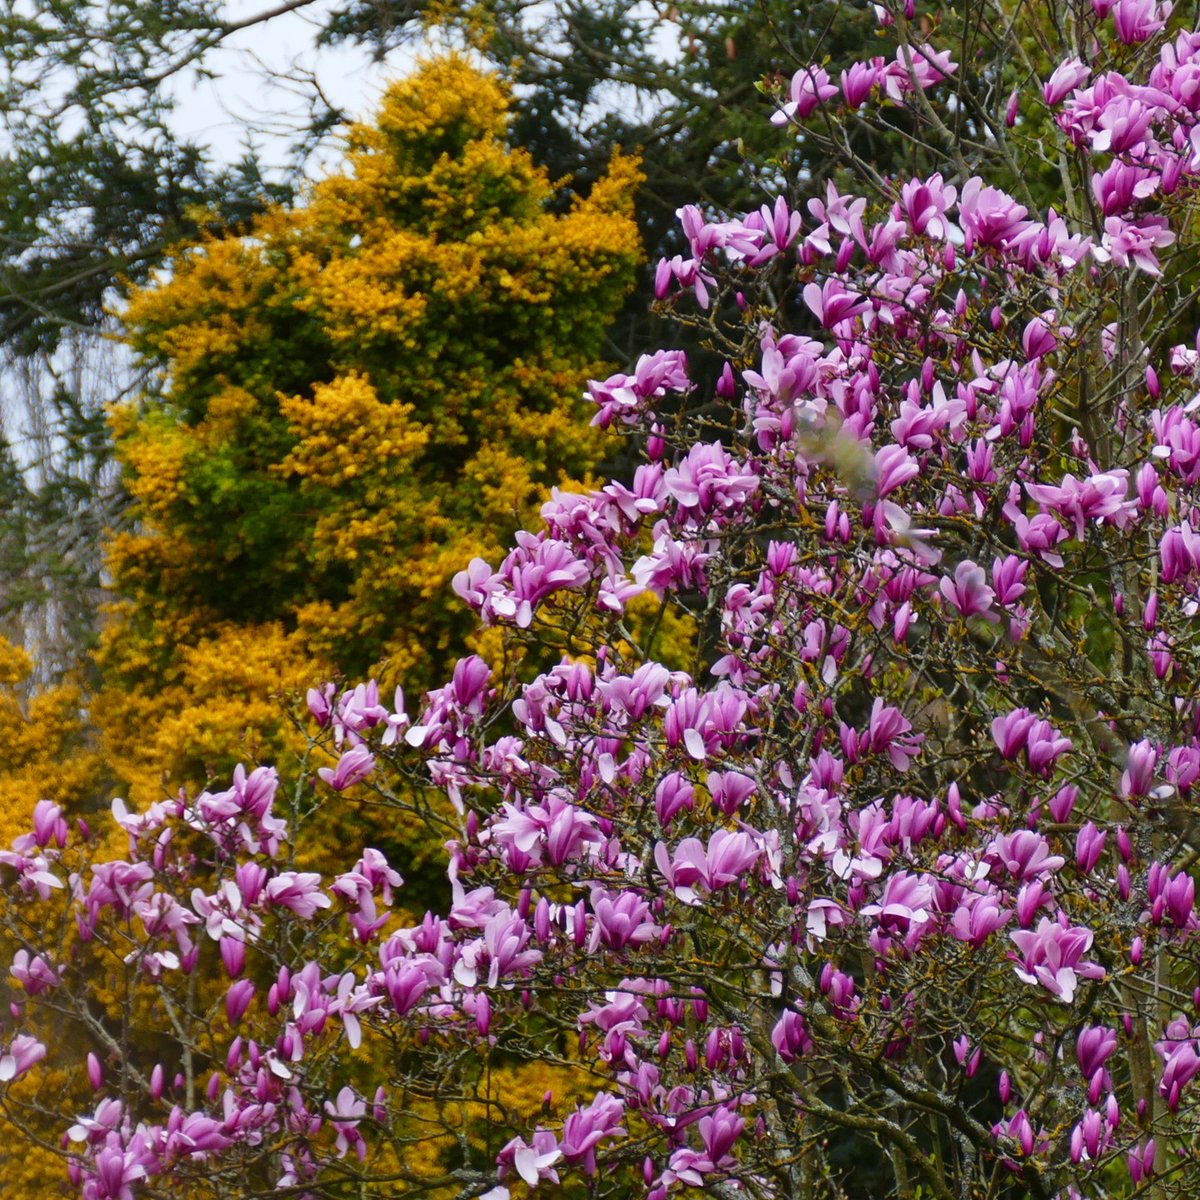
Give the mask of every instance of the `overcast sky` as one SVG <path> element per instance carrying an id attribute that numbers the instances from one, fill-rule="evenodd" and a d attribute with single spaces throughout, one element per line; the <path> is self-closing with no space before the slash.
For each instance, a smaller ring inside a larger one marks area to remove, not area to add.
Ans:
<path id="1" fill-rule="evenodd" d="M 172 79 L 169 92 L 177 102 L 176 124 L 179 131 L 209 146 L 220 161 L 231 162 L 241 155 L 249 126 L 268 163 L 281 164 L 287 153 L 288 131 L 303 126 L 308 109 L 300 90 L 311 75 L 329 101 L 358 119 L 370 116 L 385 83 L 408 70 L 413 55 L 395 51 L 384 65 L 373 63 L 368 50 L 348 47 L 313 47 L 327 7 L 321 2 L 308 8 L 234 34 L 204 62 L 219 78 L 199 81 L 191 72 Z M 236 20 L 271 7 L 271 0 L 230 0 L 225 13 Z M 337 161 L 332 153 L 325 160 Z"/>

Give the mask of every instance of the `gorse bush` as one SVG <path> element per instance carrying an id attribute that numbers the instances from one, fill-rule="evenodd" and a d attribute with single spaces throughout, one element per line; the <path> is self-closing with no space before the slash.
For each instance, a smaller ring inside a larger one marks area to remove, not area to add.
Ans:
<path id="1" fill-rule="evenodd" d="M 508 96 L 496 79 L 454 56 L 428 61 L 386 92 L 376 123 L 351 129 L 346 166 L 313 186 L 304 200 L 257 217 L 243 237 L 227 232 L 176 250 L 169 274 L 132 294 L 125 315 L 133 348 L 160 371 L 157 389 L 114 410 L 111 424 L 133 506 L 131 527 L 107 541 L 113 600 L 99 658 L 104 685 L 93 707 L 116 775 L 129 781 L 139 803 L 161 795 L 160 775 L 202 784 L 208 769 L 231 769 L 247 729 L 253 752 L 278 756 L 292 745 L 276 696 L 310 682 L 314 667 L 427 687 L 474 641 L 470 616 L 443 601 L 449 580 L 471 554 L 498 553 L 554 484 L 583 478 L 602 452 L 600 440 L 581 417 L 580 391 L 597 368 L 605 330 L 619 310 L 640 256 L 632 196 L 640 177 L 635 160 L 618 154 L 590 192 L 569 202 L 524 151 L 507 144 Z"/>
<path id="2" fill-rule="evenodd" d="M 338 755 L 314 783 L 325 805 L 352 789 L 424 818 L 448 838 L 450 900 L 417 924 L 392 915 L 404 866 L 366 848 L 330 880 L 296 868 L 290 821 L 306 796 L 279 794 L 273 769 L 238 770 L 230 787 L 113 813 L 128 845 L 103 856 L 46 802 L 3 860 L 12 878 L 4 921 L 17 942 L 12 1029 L 0 1064 L 9 1112 L 50 1144 L 61 1134 L 71 1178 L 87 1200 L 154 1195 L 209 1197 L 571 1194 L 944 1197 L 1194 1194 L 1200 1052 L 1194 861 L 1200 756 L 1198 673 L 1200 427 L 1193 421 L 1200 348 L 1172 340 L 1187 305 L 1200 141 L 1200 34 L 1171 26 L 1169 5 L 1127 0 L 1051 12 L 1069 39 L 1055 63 L 970 131 L 985 158 L 1063 164 L 1063 212 L 1036 212 L 980 175 L 884 179 L 857 195 L 830 185 L 800 208 L 781 198 L 737 219 L 684 209 L 690 252 L 660 267 L 658 287 L 727 361 L 715 396 L 692 390 L 684 356 L 665 350 L 589 388 L 598 424 L 626 429 L 644 456 L 630 479 L 552 497 L 504 558 L 465 562 L 452 588 L 514 652 L 460 659 L 444 687 L 390 697 L 373 684 L 309 693 L 314 746 Z M 957 48 L 937 45 L 937 15 L 878 9 L 892 51 L 831 80 L 818 64 L 798 72 L 779 108 L 786 122 L 868 119 L 873 106 L 905 106 L 927 147 L 940 146 Z M 692 675 L 660 663 L 625 613 L 646 596 L 695 623 L 700 664 Z M 539 1105 L 496 1082 L 525 1061 L 557 1067 L 563 1082 Z M 90 1077 L 91 1111 L 58 1113 L 49 1067 Z M 1022 11 L 992 37 L 1012 36 L 1012 61 L 1056 23 Z M 51 1017 L 90 1039 L 93 1058 L 54 1063 Z M 154 1002 L 163 1014 L 153 1055 L 122 1021 Z M 569 651 L 550 671 L 520 670 L 522 645 Z"/>

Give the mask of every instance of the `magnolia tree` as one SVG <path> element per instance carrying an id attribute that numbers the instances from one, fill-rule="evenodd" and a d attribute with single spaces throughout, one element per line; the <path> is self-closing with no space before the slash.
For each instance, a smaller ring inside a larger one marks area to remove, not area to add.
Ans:
<path id="1" fill-rule="evenodd" d="M 1197 346 L 1180 340 L 1200 161 L 1200 33 L 1177 30 L 1156 0 L 1101 0 L 1055 14 L 1076 50 L 956 140 L 945 172 L 719 220 L 692 208 L 680 214 L 691 252 L 659 267 L 659 291 L 706 328 L 726 363 L 715 397 L 695 393 L 682 355 L 666 350 L 591 388 L 598 424 L 625 428 L 645 452 L 632 478 L 582 494 L 555 494 L 502 563 L 466 565 L 454 589 L 485 621 L 510 630 L 510 659 L 459 661 L 448 685 L 409 705 L 370 686 L 312 691 L 314 791 L 279 799 L 270 767 L 136 813 L 117 803 L 118 850 L 43 803 L 31 831 L 4 854 L 13 993 L 0 1067 L 7 1116 L 60 1154 L 85 1200 L 164 1196 L 586 1195 L 838 1196 L 857 1186 L 853 1160 L 887 1165 L 877 1189 L 901 1197 L 1192 1195 L 1200 1184 L 1200 982 L 1194 874 L 1200 782 L 1200 439 Z M 912 13 L 879 11 L 896 51 L 830 79 L 818 65 L 798 71 L 776 117 L 782 123 L 896 120 L 935 149 L 962 114 L 952 48 L 916 41 Z M 296 868 L 297 821 L 341 792 L 419 808 L 447 828 L 450 890 L 444 912 L 408 913 L 400 874 L 370 848 L 330 880 Z M 663 666 L 623 623 L 625 604 L 647 591 L 694 617 L 699 648 L 693 674 Z M 1018 188 L 1049 164 L 1063 168 L 1064 212 L 1041 212 L 957 165 L 972 145 Z M 490 1072 L 525 1062 L 552 1065 L 569 1082 L 529 1113 L 488 1084 Z M 562 663 L 532 679 L 516 650 L 528 642 L 562 649 Z M 994 72 L 1037 67 L 1014 24 L 1013 53 Z"/>

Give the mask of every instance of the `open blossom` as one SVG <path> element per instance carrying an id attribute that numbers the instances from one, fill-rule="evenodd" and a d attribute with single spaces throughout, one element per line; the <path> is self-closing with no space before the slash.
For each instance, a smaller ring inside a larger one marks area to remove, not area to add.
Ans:
<path id="1" fill-rule="evenodd" d="M 874 917 L 879 929 L 889 934 L 895 934 L 903 939 L 914 933 L 919 933 L 932 919 L 933 890 L 929 879 L 906 872 L 899 872 L 888 876 L 879 899 L 874 903 L 864 906 L 861 911 L 863 917 Z"/>
<path id="2" fill-rule="evenodd" d="M 368 776 L 374 768 L 374 757 L 366 746 L 361 744 L 348 750 L 340 757 L 336 768 L 320 768 L 317 775 L 336 791 L 343 791 Z"/>
<path id="3" fill-rule="evenodd" d="M 553 1132 L 539 1127 L 533 1134 L 530 1142 L 522 1138 L 514 1138 L 504 1146 L 497 1158 L 502 1173 L 512 1169 L 531 1189 L 544 1179 L 557 1185 L 560 1179 L 554 1165 L 562 1159 L 562 1153 L 558 1141 Z M 507 1200 L 508 1192 L 504 1188 L 504 1196 Z"/>
<path id="4" fill-rule="evenodd" d="M 336 1136 L 337 1157 L 342 1158 L 349 1149 L 353 1149 L 361 1162 L 366 1159 L 366 1144 L 357 1126 L 366 1115 L 366 1101 L 362 1099 L 347 1085 L 339 1091 L 335 1101 L 326 1101 L 324 1107 Z"/>
<path id="5" fill-rule="evenodd" d="M 686 357 L 681 350 L 662 350 L 640 356 L 632 374 L 618 373 L 603 381 L 588 381 L 588 396 L 600 409 L 592 422 L 605 428 L 615 419 L 628 423 L 636 422 L 642 414 L 653 407 L 653 402 L 664 397 L 670 392 L 686 392 L 690 387 Z"/>
<path id="6" fill-rule="evenodd" d="M 1016 968 L 1017 975 L 1027 983 L 1038 984 L 1065 1003 L 1072 1002 L 1080 979 L 1099 980 L 1105 978 L 1105 971 L 1100 965 L 1084 959 L 1083 955 L 1091 948 L 1094 938 L 1092 931 L 1084 927 L 1072 927 L 1063 913 L 1058 921 L 1043 917 L 1035 930 L 1016 930 L 1009 935 L 1020 952 L 1019 964 Z"/>
<path id="7" fill-rule="evenodd" d="M 663 1178 L 664 1182 L 680 1182 L 690 1187 L 703 1187 L 707 1179 L 723 1173 L 737 1164 L 730 1151 L 746 1125 L 745 1118 L 738 1114 L 734 1106 L 720 1105 L 699 1119 L 698 1128 L 703 1149 L 698 1151 L 687 1147 L 676 1150 L 671 1156 Z"/>
<path id="8" fill-rule="evenodd" d="M 941 593 L 951 607 L 963 618 L 979 617 L 994 623 L 1000 620 L 999 615 L 992 611 L 992 604 L 996 597 L 992 588 L 987 585 L 985 569 L 969 560 L 965 560 L 956 566 L 953 580 L 944 577 L 940 582 Z"/>
<path id="9" fill-rule="evenodd" d="M 958 66 L 953 61 L 949 51 L 937 51 L 927 45 L 915 47 L 902 46 L 897 52 L 894 60 L 883 73 L 883 85 L 885 93 L 894 103 L 902 104 L 906 95 L 914 89 L 927 90 L 956 72 Z"/>
<path id="10" fill-rule="evenodd" d="M 689 903 L 699 903 L 700 895 L 695 884 L 708 893 L 738 881 L 756 863 L 761 852 L 748 833 L 717 830 L 710 838 L 707 847 L 695 837 L 689 837 L 680 842 L 673 854 L 661 840 L 655 846 L 654 856 L 660 872 L 679 897 Z"/>
<path id="11" fill-rule="evenodd" d="M 810 282 L 804 289 L 804 301 L 823 326 L 831 329 L 870 309 L 870 305 L 860 296 L 847 288 L 841 281 L 831 278 L 822 286 Z"/>
<path id="12" fill-rule="evenodd" d="M 20 983 L 25 992 L 31 996 L 54 987 L 59 981 L 58 972 L 40 955 L 31 955 L 23 948 L 16 951 L 10 970 L 11 975 Z"/>
<path id="13" fill-rule="evenodd" d="M 18 1078 L 47 1056 L 45 1045 L 30 1035 L 18 1034 L 10 1042 L 6 1051 L 0 1055 L 0 1082 L 7 1082 Z"/>
<path id="14" fill-rule="evenodd" d="M 666 490 L 689 516 L 701 519 L 717 512 L 735 510 L 759 487 L 759 477 L 742 469 L 736 460 L 727 453 L 719 441 L 712 445 L 696 444 L 679 464 L 666 472 L 663 481 Z"/>
<path id="15" fill-rule="evenodd" d="M 1128 486 L 1128 472 L 1122 468 L 1104 473 L 1097 473 L 1081 481 L 1068 472 L 1058 485 L 1026 484 L 1025 488 L 1030 497 L 1043 507 L 1074 522 L 1075 536 L 1082 540 L 1085 535 L 1087 521 L 1110 521 L 1122 528 L 1132 516 L 1133 502 L 1127 500 Z"/>
<path id="16" fill-rule="evenodd" d="M 795 71 L 789 87 L 788 99 L 771 118 L 771 123 L 780 125 L 794 119 L 804 120 L 813 113 L 820 103 L 836 95 L 839 89 L 831 82 L 827 72 L 820 66 L 808 66 Z"/>
<path id="17" fill-rule="evenodd" d="M 271 903 L 284 907 L 303 919 L 311 919 L 319 909 L 331 907 L 332 901 L 321 889 L 320 875 L 314 873 L 286 871 L 267 881 L 264 891 L 265 898 Z"/>
<path id="18" fill-rule="evenodd" d="M 578 1109 L 568 1116 L 564 1124 L 560 1145 L 561 1153 L 566 1162 L 580 1162 L 586 1175 L 596 1174 L 596 1149 L 602 1141 L 625 1134 L 621 1125 L 625 1109 L 624 1101 L 613 1095 L 603 1092 L 595 1096 L 591 1103 Z"/>
<path id="19" fill-rule="evenodd" d="M 1043 97 L 1048 105 L 1056 106 L 1075 89 L 1087 81 L 1091 73 L 1089 68 L 1076 57 L 1064 61 L 1056 68 L 1043 87 Z"/>
<path id="20" fill-rule="evenodd" d="M 901 188 L 900 198 L 893 208 L 893 216 L 898 219 L 904 218 L 913 233 L 938 239 L 947 237 L 952 224 L 949 218 L 957 200 L 957 189 L 953 186 L 946 184 L 940 172 L 925 179 L 914 179 L 905 181 Z"/>
<path id="21" fill-rule="evenodd" d="M 595 818 L 559 796 L 552 794 L 544 805 L 528 805 L 523 808 L 506 801 L 504 809 L 506 816 L 492 826 L 491 837 L 502 848 L 513 847 L 534 864 L 545 861 L 554 866 L 561 866 L 569 860 L 577 857 L 589 846 L 601 840 Z"/>
<path id="22" fill-rule="evenodd" d="M 484 928 L 482 937 L 463 946 L 458 962 L 454 965 L 454 977 L 465 986 L 474 986 L 480 978 L 486 978 L 488 987 L 496 987 L 503 979 L 507 987 L 513 986 L 513 977 L 521 974 L 540 962 L 543 956 L 540 950 L 530 947 L 530 929 L 524 921 L 502 909 L 489 918 Z"/>
<path id="23" fill-rule="evenodd" d="M 972 177 L 963 186 L 959 203 L 959 218 L 970 250 L 974 245 L 1000 247 L 1010 245 L 1030 228 L 1030 222 L 1025 219 L 1028 210 L 1008 195 L 986 184 L 978 177 Z"/>
<path id="24" fill-rule="evenodd" d="M 1108 216 L 1105 221 L 1105 230 L 1100 246 L 1092 248 L 1094 257 L 1101 262 L 1112 262 L 1121 267 L 1133 266 L 1153 276 L 1161 276 L 1162 270 L 1156 251 L 1174 244 L 1176 237 L 1163 218 L 1145 217 L 1138 221 L 1129 221 L 1120 216 Z"/>
<path id="25" fill-rule="evenodd" d="M 917 755 L 924 738 L 924 734 L 914 733 L 912 723 L 895 706 L 887 705 L 878 696 L 873 703 L 863 746 L 875 753 L 886 753 L 896 770 L 904 771 L 908 769 L 911 759 Z"/>

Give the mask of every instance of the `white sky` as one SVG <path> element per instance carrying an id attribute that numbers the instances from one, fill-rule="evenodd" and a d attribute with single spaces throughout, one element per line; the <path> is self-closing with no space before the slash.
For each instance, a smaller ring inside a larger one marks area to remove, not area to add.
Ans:
<path id="1" fill-rule="evenodd" d="M 287 153 L 289 132 L 306 126 L 307 105 L 297 90 L 312 75 L 330 102 L 356 119 L 370 118 L 385 84 L 412 69 L 416 47 L 393 50 L 385 63 L 373 63 L 369 50 L 361 47 L 314 47 L 315 40 L 336 0 L 317 0 L 313 5 L 230 36 L 204 63 L 218 78 L 198 81 L 191 71 L 169 81 L 169 91 L 177 103 L 175 128 L 209 146 L 221 162 L 235 162 L 244 147 L 247 127 L 254 128 L 256 145 L 265 153 L 266 164 L 282 166 Z M 652 25 L 652 44 L 665 62 L 678 58 L 683 48 L 677 25 L 648 4 L 632 12 Z M 222 14 L 237 21 L 274 7 L 279 0 L 226 0 Z M 651 103 L 644 97 L 609 95 L 608 103 Z M 336 165 L 340 156 L 333 148 L 318 160 L 323 165 Z M 536 27 L 537 0 L 526 17 Z M 310 164 L 310 177 L 318 164 Z"/>
<path id="2" fill-rule="evenodd" d="M 282 166 L 289 142 L 288 134 L 305 125 L 307 105 L 299 90 L 311 75 L 329 101 L 359 120 L 370 116 L 386 82 L 408 71 L 414 55 L 395 50 L 384 64 L 372 63 L 370 53 L 364 48 L 313 46 L 328 6 L 324 2 L 236 33 L 204 60 L 217 79 L 198 79 L 189 71 L 170 80 L 168 88 L 177 105 L 174 124 L 180 132 L 210 147 L 218 161 L 229 163 L 241 156 L 249 126 L 268 165 Z M 229 0 L 224 9 L 230 19 L 239 19 L 271 7 L 273 0 Z M 338 161 L 334 153 L 326 161 Z"/>

